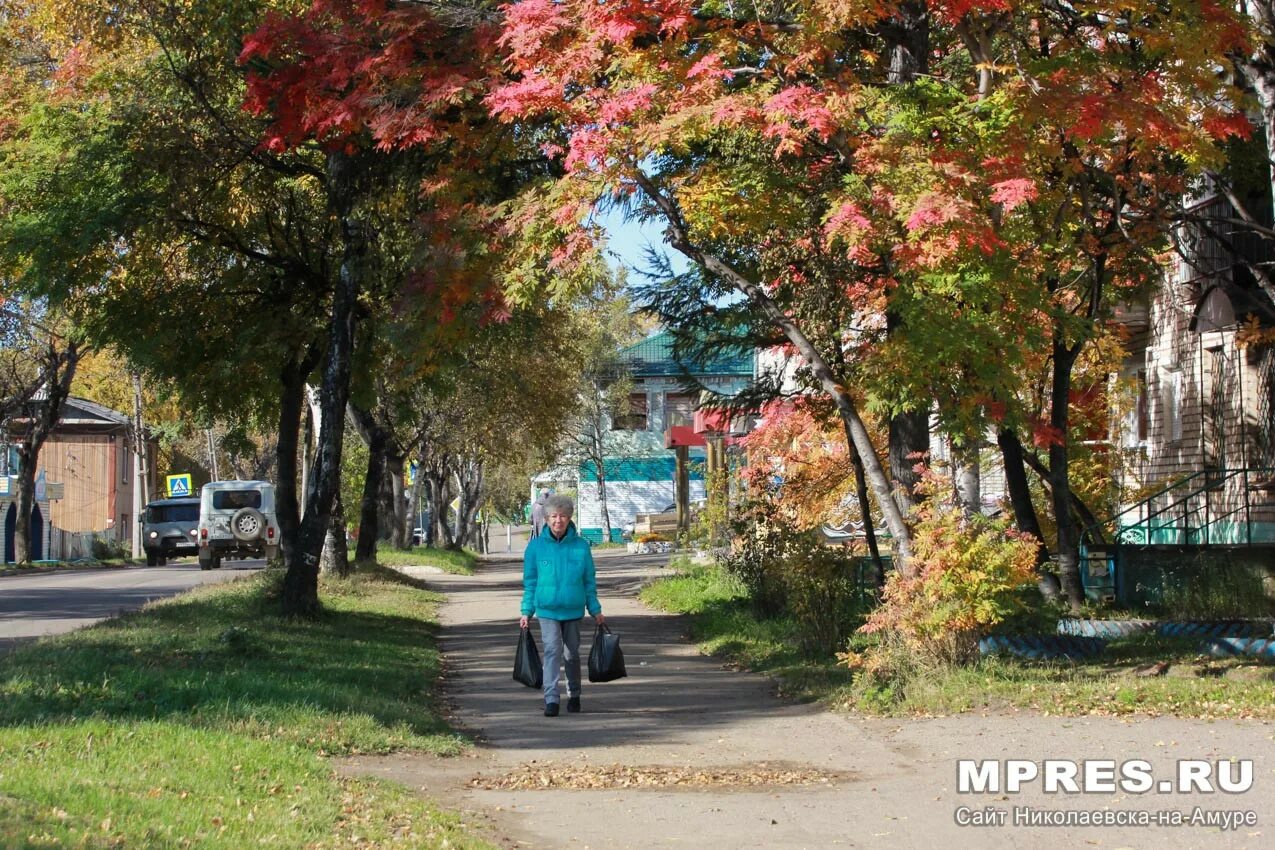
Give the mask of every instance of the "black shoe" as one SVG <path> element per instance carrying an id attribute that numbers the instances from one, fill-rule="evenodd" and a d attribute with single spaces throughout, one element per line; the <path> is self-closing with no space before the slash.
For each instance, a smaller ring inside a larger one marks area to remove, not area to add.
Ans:
<path id="1" fill-rule="evenodd" d="M 580 697 L 569 697 L 567 705 L 567 709 L 568 713 L 579 713 L 581 709 L 580 704 Z"/>
<path id="2" fill-rule="evenodd" d="M 549 702 L 545 704 L 544 716 L 549 717 L 555 717 L 559 715 L 559 703 L 555 702 Z"/>

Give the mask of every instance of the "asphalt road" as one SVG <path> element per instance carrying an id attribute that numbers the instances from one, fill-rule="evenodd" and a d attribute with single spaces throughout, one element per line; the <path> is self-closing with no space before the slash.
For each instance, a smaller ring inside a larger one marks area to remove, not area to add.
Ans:
<path id="1" fill-rule="evenodd" d="M 124 569 L 75 570 L 0 577 L 0 654 L 20 643 L 48 635 L 64 633 L 140 607 L 152 600 L 173 596 L 202 584 L 229 580 L 262 569 L 264 560 L 229 561 L 219 570 L 204 571 L 192 560 L 163 567 L 136 567 Z"/>

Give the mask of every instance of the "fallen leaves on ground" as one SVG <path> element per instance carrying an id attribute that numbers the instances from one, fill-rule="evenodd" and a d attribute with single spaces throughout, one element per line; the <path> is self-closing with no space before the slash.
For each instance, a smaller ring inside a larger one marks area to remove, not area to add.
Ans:
<path id="1" fill-rule="evenodd" d="M 846 778 L 848 774 L 793 767 L 776 767 L 763 763 L 739 767 L 631 766 L 616 764 L 605 766 L 566 765 L 545 763 L 524 765 L 502 776 L 490 777 L 479 774 L 470 780 L 471 787 L 487 790 L 520 790 L 646 788 L 657 789 L 672 787 L 746 787 L 827 784 Z"/>

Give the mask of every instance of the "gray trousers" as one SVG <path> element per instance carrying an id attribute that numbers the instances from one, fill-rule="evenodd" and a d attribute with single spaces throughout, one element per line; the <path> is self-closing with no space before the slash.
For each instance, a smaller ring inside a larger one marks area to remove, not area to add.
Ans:
<path id="1" fill-rule="evenodd" d="M 569 697 L 579 697 L 581 690 L 581 667 L 579 654 L 581 618 L 563 621 L 538 617 L 542 641 L 543 661 L 543 693 L 546 704 L 560 702 L 559 687 L 560 670 L 565 665 Z"/>

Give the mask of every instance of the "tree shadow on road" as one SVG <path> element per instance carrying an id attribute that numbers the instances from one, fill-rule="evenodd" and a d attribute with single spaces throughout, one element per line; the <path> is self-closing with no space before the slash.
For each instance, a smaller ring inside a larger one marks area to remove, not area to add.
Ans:
<path id="1" fill-rule="evenodd" d="M 490 606 L 494 595 L 505 594 L 509 614 L 444 625 L 440 645 L 445 657 L 444 695 L 467 732 L 488 745 L 512 751 L 569 748 L 580 750 L 651 743 L 672 743 L 697 737 L 705 728 L 727 732 L 759 714 L 804 715 L 821 709 L 777 699 L 775 683 L 761 676 L 744 674 L 718 659 L 702 656 L 687 641 L 688 619 L 646 609 L 629 600 L 658 573 L 665 560 L 657 556 L 598 564 L 598 585 L 609 627 L 620 636 L 629 676 L 623 680 L 601 684 L 583 683 L 584 713 L 545 719 L 541 694 L 512 680 L 513 656 L 518 637 L 517 608 L 520 574 L 509 562 L 481 565 L 476 576 L 461 580 L 449 576 L 428 583 L 447 592 L 452 603 L 461 606 Z M 586 661 L 592 634 L 592 621 L 586 617 L 582 624 L 582 668 Z"/>

